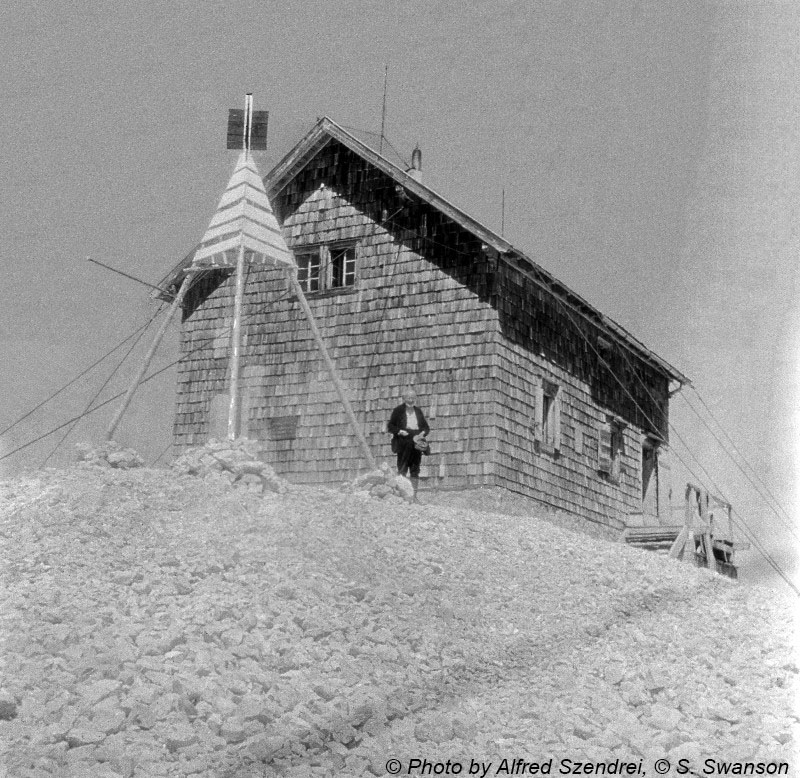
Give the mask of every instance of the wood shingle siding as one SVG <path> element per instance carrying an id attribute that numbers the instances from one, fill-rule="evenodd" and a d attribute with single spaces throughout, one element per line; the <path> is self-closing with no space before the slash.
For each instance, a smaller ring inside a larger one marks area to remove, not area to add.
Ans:
<path id="1" fill-rule="evenodd" d="M 443 271 L 419 255 L 415 226 L 381 226 L 382 211 L 396 212 L 401 204 L 394 190 L 368 171 L 364 162 L 331 144 L 319 160 L 305 168 L 274 204 L 291 248 L 355 239 L 358 247 L 356 287 L 307 298 L 373 450 L 380 456 L 388 455 L 387 417 L 405 383 L 414 383 L 427 408 L 436 405 L 437 456 L 446 458 L 450 483 L 491 482 L 470 446 L 493 437 L 493 430 L 478 430 L 469 443 L 457 432 L 472 412 L 490 419 L 494 405 L 491 392 L 493 335 L 498 327 L 488 302 L 482 302 L 460 279 L 476 273 L 462 261 Z M 247 280 L 244 309 L 245 340 L 243 382 L 249 393 L 248 434 L 263 441 L 263 457 L 278 470 L 302 481 L 338 483 L 365 466 L 296 299 L 278 299 L 287 286 L 280 271 L 252 268 Z M 175 433 L 178 447 L 195 444 L 207 434 L 211 396 L 226 390 L 227 354 L 217 348 L 225 338 L 225 315 L 232 304 L 231 279 L 221 272 L 193 291 L 184 323 L 182 350 L 193 353 L 181 364 Z M 265 418 L 297 416 L 297 430 L 291 446 L 279 447 L 262 426 Z M 347 183 L 371 180 L 377 185 L 366 193 Z M 480 244 L 469 235 L 459 242 L 480 254 Z M 343 173 L 341 169 L 343 156 L 350 156 Z"/>
<path id="2" fill-rule="evenodd" d="M 286 162 L 286 176 L 273 191 L 273 206 L 289 247 L 296 252 L 334 244 L 355 246 L 355 285 L 307 294 L 309 304 L 373 452 L 380 459 L 391 457 L 385 423 L 404 385 L 412 383 L 431 422 L 434 454 L 423 462 L 433 481 L 448 487 L 502 486 L 596 521 L 619 526 L 627 514 L 641 509 L 641 449 L 647 434 L 666 442 L 670 375 L 657 359 L 624 344 L 580 298 L 552 290 L 553 280 L 526 259 L 499 253 L 477 236 L 466 216 L 460 221 L 434 198 L 417 197 L 418 184 L 404 189 L 372 160 L 334 137 L 295 161 Z M 297 300 L 289 294 L 284 270 L 252 266 L 245 284 L 243 335 L 243 434 L 261 441 L 261 458 L 296 482 L 336 484 L 351 478 L 366 465 Z M 233 285 L 228 271 L 209 272 L 190 290 L 184 315 L 174 440 L 179 450 L 205 441 L 214 425 L 213 399 L 227 391 L 229 333 Z M 600 439 L 609 419 L 622 421 L 617 479 L 600 472 Z"/>

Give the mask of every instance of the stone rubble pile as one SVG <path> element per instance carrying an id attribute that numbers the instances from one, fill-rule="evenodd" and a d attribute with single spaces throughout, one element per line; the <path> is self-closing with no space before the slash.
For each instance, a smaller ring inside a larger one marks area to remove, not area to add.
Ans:
<path id="1" fill-rule="evenodd" d="M 800 727 L 794 603 L 774 592 L 754 589 L 648 552 L 584 537 L 535 519 L 426 505 L 423 513 L 357 494 L 305 489 L 265 497 L 231 487 L 222 478 L 178 479 L 170 470 L 74 469 L 0 483 L 0 774 L 16 778 L 136 778 L 206 776 L 213 778 L 384 776 L 388 758 L 400 759 L 404 775 L 412 758 L 492 761 L 495 771 L 501 759 L 646 760 L 648 776 L 654 759 L 687 759 L 699 775 L 705 758 L 788 761 L 795 776 Z"/>
<path id="2" fill-rule="evenodd" d="M 259 480 L 263 492 L 268 491 L 283 494 L 290 488 L 288 482 L 278 476 L 270 466 L 258 459 L 258 442 L 243 438 L 239 438 L 233 441 L 220 441 L 212 439 L 202 446 L 189 449 L 174 460 L 171 466 L 174 471 L 181 474 L 205 477 L 217 474 L 225 474 L 233 484 L 243 479 Z"/>
<path id="3" fill-rule="evenodd" d="M 132 449 L 123 447 L 115 441 L 111 440 L 103 443 L 99 446 L 84 442 L 77 445 L 77 459 L 80 464 L 87 466 L 108 467 L 118 469 L 125 469 L 136 468 L 144 466 L 144 460 Z"/>
<path id="4" fill-rule="evenodd" d="M 387 463 L 383 463 L 379 468 L 359 476 L 351 482 L 344 485 L 343 491 L 362 497 L 371 497 L 393 502 L 405 501 L 410 503 L 414 501 L 414 489 L 409 479 L 394 472 Z"/>

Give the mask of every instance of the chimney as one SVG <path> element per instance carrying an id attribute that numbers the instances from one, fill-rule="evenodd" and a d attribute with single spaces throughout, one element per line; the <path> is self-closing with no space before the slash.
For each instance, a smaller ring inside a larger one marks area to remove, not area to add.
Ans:
<path id="1" fill-rule="evenodd" d="M 422 152 L 417 144 L 412 153 L 412 160 L 411 167 L 405 172 L 420 183 L 422 180 Z"/>

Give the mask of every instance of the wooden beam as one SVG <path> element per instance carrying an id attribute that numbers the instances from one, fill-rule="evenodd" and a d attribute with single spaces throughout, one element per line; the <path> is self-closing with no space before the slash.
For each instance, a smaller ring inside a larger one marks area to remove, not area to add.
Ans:
<path id="1" fill-rule="evenodd" d="M 717 571 L 717 563 L 714 554 L 713 545 L 710 531 L 706 530 L 703 534 L 703 544 L 705 549 L 706 559 L 706 566 L 710 569 L 715 572 Z"/>
<path id="2" fill-rule="evenodd" d="M 689 526 L 684 526 L 673 543 L 669 551 L 669 557 L 676 559 L 680 559 L 683 553 L 690 534 Z"/>
<path id="3" fill-rule="evenodd" d="M 297 267 L 288 268 L 290 282 L 304 312 L 313 336 L 322 356 L 357 439 L 361 447 L 370 469 L 377 469 L 378 465 L 372 453 L 355 416 L 344 386 L 340 379 L 317 326 L 311 309 L 297 277 Z"/>
<path id="4" fill-rule="evenodd" d="M 111 440 L 122 417 L 129 406 L 135 392 L 141 382 L 164 335 L 175 313 L 182 304 L 185 295 L 190 285 L 192 273 L 188 271 L 149 349 L 144 358 L 140 368 L 125 395 L 119 408 L 110 422 L 105 435 L 106 440 Z"/>
<path id="5" fill-rule="evenodd" d="M 708 492 L 701 490 L 698 493 L 702 526 L 702 544 L 705 550 L 706 562 L 706 567 L 716 572 L 717 566 L 713 551 L 712 534 L 712 521 L 709 512 L 709 504 L 710 500 Z"/>
<path id="6" fill-rule="evenodd" d="M 241 357 L 241 325 L 245 270 L 244 255 L 244 243 L 240 242 L 235 273 L 236 275 L 233 320 L 231 338 L 230 397 L 227 434 L 229 440 L 234 440 L 237 436 L 239 423 L 240 393 L 239 385 Z"/>
<path id="7" fill-rule="evenodd" d="M 692 498 L 696 490 L 693 485 L 687 484 L 685 491 L 684 518 L 684 525 L 683 529 L 674 542 L 668 555 L 673 558 L 682 558 L 685 553 L 687 543 L 694 537 L 693 524 L 694 526 L 694 511 L 692 503 Z M 694 547 L 692 547 L 692 554 L 694 554 Z"/>
<path id="8" fill-rule="evenodd" d="M 729 503 L 726 508 L 726 512 L 728 521 L 728 530 L 729 534 L 728 536 L 731 541 L 735 540 L 734 539 L 734 527 L 732 513 L 732 507 Z"/>

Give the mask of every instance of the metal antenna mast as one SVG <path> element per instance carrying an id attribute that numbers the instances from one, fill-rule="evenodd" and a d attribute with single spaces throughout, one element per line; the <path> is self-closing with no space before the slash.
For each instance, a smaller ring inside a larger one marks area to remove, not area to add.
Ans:
<path id="1" fill-rule="evenodd" d="M 388 64 L 385 65 L 382 113 L 380 140 L 380 144 L 379 151 L 382 155 L 385 136 L 385 127 L 386 111 L 387 95 L 388 73 Z"/>
<path id="2" fill-rule="evenodd" d="M 239 424 L 240 404 L 241 327 L 244 290 L 245 264 L 245 256 L 244 233 L 240 229 L 240 236 L 235 273 L 235 289 L 233 319 L 231 338 L 230 391 L 230 398 L 227 432 L 229 440 L 234 440 L 237 436 Z M 252 93 L 246 93 L 242 143 L 242 149 L 247 158 L 250 158 L 251 148 L 252 122 L 252 110 L 253 100 Z"/>

